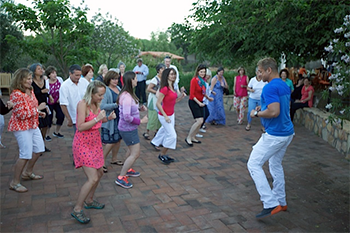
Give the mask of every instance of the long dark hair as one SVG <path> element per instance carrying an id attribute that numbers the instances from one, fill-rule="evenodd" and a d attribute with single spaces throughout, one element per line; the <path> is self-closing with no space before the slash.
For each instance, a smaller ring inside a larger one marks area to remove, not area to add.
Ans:
<path id="1" fill-rule="evenodd" d="M 203 64 L 199 64 L 196 69 L 195 76 L 196 77 L 200 76 L 199 75 L 199 71 L 203 69 L 205 69 L 206 71 L 207 67 L 207 66 Z"/>
<path id="2" fill-rule="evenodd" d="M 176 76 L 176 70 L 173 68 L 168 68 L 164 70 L 161 77 L 160 85 L 160 89 L 164 87 L 168 87 L 169 89 L 169 84 L 168 79 L 171 71 L 173 71 L 175 74 Z M 174 90 L 174 84 L 173 82 L 172 87 Z"/>
<path id="3" fill-rule="evenodd" d="M 136 74 L 132 71 L 128 71 L 124 73 L 123 80 L 124 86 L 123 86 L 119 95 L 117 99 L 117 103 L 119 106 L 119 99 L 123 92 L 126 92 L 130 94 L 137 104 L 138 104 L 139 100 L 137 96 L 135 95 L 132 84 L 132 80 L 136 77 Z"/>

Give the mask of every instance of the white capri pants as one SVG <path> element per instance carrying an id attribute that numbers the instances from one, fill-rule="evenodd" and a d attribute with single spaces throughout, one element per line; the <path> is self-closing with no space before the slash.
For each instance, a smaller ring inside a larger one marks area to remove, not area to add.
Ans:
<path id="1" fill-rule="evenodd" d="M 45 151 L 45 147 L 43 139 L 40 131 L 38 127 L 36 128 L 23 131 L 14 131 L 14 135 L 16 138 L 18 143 L 19 149 L 19 158 L 22 159 L 32 159 L 32 153 L 40 153 Z"/>
<path id="2" fill-rule="evenodd" d="M 294 135 L 286 136 L 274 136 L 264 133 L 259 140 L 254 146 L 247 164 L 250 174 L 254 182 L 255 182 L 256 188 L 260 196 L 260 199 L 263 203 L 264 208 L 272 208 L 279 205 L 283 206 L 287 205 L 286 201 L 284 173 L 282 165 L 282 161 L 288 146 L 291 142 Z M 273 179 L 273 188 L 271 188 L 262 167 L 267 160 L 269 160 L 269 170 Z"/>
<path id="3" fill-rule="evenodd" d="M 170 116 L 168 116 L 170 119 L 170 123 L 166 122 L 164 116 L 158 114 L 158 118 L 160 122 L 162 125 L 160 129 L 158 131 L 155 137 L 153 138 L 152 143 L 157 146 L 162 145 L 166 148 L 172 149 L 176 149 L 177 137 L 177 135 L 175 129 L 175 119 L 174 114 Z"/>

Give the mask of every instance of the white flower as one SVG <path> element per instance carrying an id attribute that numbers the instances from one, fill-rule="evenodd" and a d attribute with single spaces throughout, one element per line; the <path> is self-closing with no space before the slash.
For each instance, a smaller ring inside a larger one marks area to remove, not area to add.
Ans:
<path id="1" fill-rule="evenodd" d="M 337 62 L 333 62 L 332 67 L 333 65 L 333 67 L 337 65 Z"/>
<path id="2" fill-rule="evenodd" d="M 329 122 L 328 118 L 327 120 L 326 118 L 325 123 L 328 124 Z"/>
<path id="3" fill-rule="evenodd" d="M 330 91 L 334 91 L 334 87 L 330 86 L 329 89 Z"/>
<path id="4" fill-rule="evenodd" d="M 325 47 L 325 50 L 328 52 L 333 52 L 334 50 L 333 51 L 333 46 L 331 45 L 327 46 L 329 47 Z"/>
<path id="5" fill-rule="evenodd" d="M 344 109 L 339 112 L 342 114 L 344 114 L 345 110 L 346 109 Z"/>
<path id="6" fill-rule="evenodd" d="M 338 85 L 336 88 L 337 91 L 342 91 L 344 88 L 344 86 L 342 85 Z"/>
<path id="7" fill-rule="evenodd" d="M 349 32 L 345 34 L 344 35 L 345 38 L 349 38 L 350 36 L 350 32 Z"/>
<path id="8" fill-rule="evenodd" d="M 330 103 L 326 105 L 325 108 L 327 109 L 331 109 L 332 108 L 332 104 Z"/>
<path id="9" fill-rule="evenodd" d="M 345 63 L 349 63 L 350 62 L 350 58 L 349 55 L 345 54 L 347 55 L 343 55 L 341 58 L 341 61 L 342 59 Z"/>
<path id="10" fill-rule="evenodd" d="M 350 42 L 346 42 L 345 45 L 346 47 L 350 47 Z"/>
<path id="11" fill-rule="evenodd" d="M 338 93 L 341 97 L 343 95 L 343 91 L 338 91 Z"/>
<path id="12" fill-rule="evenodd" d="M 343 28 L 341 27 L 334 30 L 335 33 L 339 33 L 343 31 Z"/>
<path id="13" fill-rule="evenodd" d="M 340 40 L 338 39 L 333 39 L 333 42 L 336 43 Z"/>

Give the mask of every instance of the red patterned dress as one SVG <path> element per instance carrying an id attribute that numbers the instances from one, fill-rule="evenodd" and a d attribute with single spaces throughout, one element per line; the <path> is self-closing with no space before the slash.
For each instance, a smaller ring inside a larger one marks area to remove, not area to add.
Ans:
<path id="1" fill-rule="evenodd" d="M 96 123 L 93 127 L 88 130 L 84 131 L 76 131 L 73 141 L 73 148 L 72 146 L 74 160 L 76 168 L 79 168 L 83 166 L 88 167 L 99 169 L 104 165 L 104 161 L 102 145 L 99 129 L 102 125 L 102 121 Z M 95 115 L 90 109 L 89 115 L 85 118 L 85 122 L 93 120 L 98 114 Z"/>

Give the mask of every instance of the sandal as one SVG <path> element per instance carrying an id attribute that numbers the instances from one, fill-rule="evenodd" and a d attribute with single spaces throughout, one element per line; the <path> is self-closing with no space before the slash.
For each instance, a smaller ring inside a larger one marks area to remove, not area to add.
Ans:
<path id="1" fill-rule="evenodd" d="M 87 209 L 93 209 L 91 208 L 96 209 L 103 209 L 105 206 L 105 204 L 102 204 L 98 202 L 95 200 L 94 199 L 92 203 L 88 203 L 84 201 L 84 208 Z"/>
<path id="2" fill-rule="evenodd" d="M 143 136 L 146 140 L 150 140 L 149 135 L 148 133 L 143 133 Z"/>
<path id="3" fill-rule="evenodd" d="M 21 178 L 24 180 L 39 180 L 44 178 L 44 176 L 38 175 L 34 175 L 36 174 L 32 173 L 29 175 L 24 175 L 22 174 Z"/>
<path id="4" fill-rule="evenodd" d="M 245 128 L 246 131 L 249 131 L 251 128 L 250 124 L 249 126 L 248 124 Z"/>
<path id="5" fill-rule="evenodd" d="M 86 217 L 86 216 L 83 212 L 83 210 L 79 211 L 81 212 L 75 212 L 73 209 L 73 213 L 72 211 L 71 216 L 75 218 L 75 219 L 81 223 L 85 224 L 89 222 L 90 220 L 90 218 Z"/>
<path id="6" fill-rule="evenodd" d="M 157 146 L 151 142 L 150 143 L 154 148 L 156 151 L 160 151 L 161 149 Z"/>
<path id="7" fill-rule="evenodd" d="M 19 193 L 23 193 L 28 191 L 28 189 L 19 183 L 15 185 L 9 187 L 9 189 L 15 191 Z"/>
<path id="8" fill-rule="evenodd" d="M 106 166 L 103 166 L 103 172 L 106 173 L 108 172 L 108 170 Z"/>
<path id="9" fill-rule="evenodd" d="M 119 160 L 118 160 L 114 162 L 111 162 L 111 164 L 122 166 L 124 164 L 123 161 Z"/>

